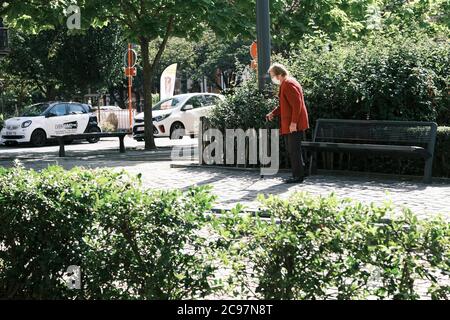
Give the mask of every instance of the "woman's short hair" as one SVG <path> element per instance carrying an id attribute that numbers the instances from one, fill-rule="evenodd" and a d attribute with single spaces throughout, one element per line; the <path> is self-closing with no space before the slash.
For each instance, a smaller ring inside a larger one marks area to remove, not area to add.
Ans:
<path id="1" fill-rule="evenodd" d="M 269 69 L 269 72 L 273 72 L 276 76 L 280 75 L 286 77 L 284 76 L 289 76 L 289 72 L 285 66 L 281 64 L 277 63 L 273 63 Z"/>

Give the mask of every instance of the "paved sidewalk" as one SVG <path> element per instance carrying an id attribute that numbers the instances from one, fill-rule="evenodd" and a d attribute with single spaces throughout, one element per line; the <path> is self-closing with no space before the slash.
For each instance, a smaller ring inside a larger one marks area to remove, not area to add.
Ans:
<path id="1" fill-rule="evenodd" d="M 170 189 L 177 188 L 185 189 L 193 185 L 212 185 L 214 194 L 218 195 L 217 208 L 230 208 L 239 203 L 243 204 L 250 209 L 256 209 L 258 205 L 257 200 L 258 194 L 271 195 L 276 195 L 286 199 L 292 192 L 304 191 L 312 194 L 326 196 L 333 193 L 340 197 L 347 197 L 367 203 L 381 204 L 390 200 L 398 207 L 409 207 L 421 217 L 427 217 L 441 213 L 450 220 L 450 184 L 442 183 L 435 183 L 431 185 L 426 185 L 419 182 L 387 180 L 383 178 L 372 178 L 353 176 L 329 175 L 320 175 L 307 178 L 303 184 L 297 185 L 288 185 L 283 183 L 282 177 L 288 177 L 289 173 L 280 173 L 277 177 L 261 179 L 258 171 L 244 171 L 188 167 L 184 168 L 170 168 L 167 163 L 141 164 L 125 168 L 128 172 L 141 173 L 145 187 Z"/>
<path id="2" fill-rule="evenodd" d="M 122 155 L 115 150 L 118 146 L 118 142 L 114 140 L 108 140 L 95 145 L 71 145 L 67 158 L 57 158 L 57 146 L 46 148 L 53 148 L 51 152 L 40 150 L 36 151 L 25 148 L 4 153 L 5 148 L 0 148 L 0 166 L 10 167 L 15 159 L 19 159 L 28 168 L 41 169 L 51 165 L 58 164 L 68 169 L 75 166 L 113 168 L 117 170 L 124 169 L 132 174 L 142 174 L 143 183 L 146 188 L 159 189 L 186 189 L 194 185 L 211 185 L 218 198 L 216 208 L 230 208 L 239 203 L 243 204 L 249 209 L 254 209 L 258 206 L 257 199 L 258 194 L 271 194 L 286 198 L 292 193 L 298 191 L 305 191 L 317 195 L 327 195 L 334 193 L 340 197 L 347 197 L 367 203 L 381 204 L 390 199 L 397 207 L 409 207 L 421 217 L 429 217 L 440 213 L 450 220 L 450 180 L 444 180 L 438 181 L 431 185 L 424 184 L 419 181 L 399 180 L 399 178 L 386 178 L 351 175 L 346 176 L 329 173 L 307 178 L 304 184 L 298 185 L 285 185 L 280 178 L 288 176 L 288 173 L 281 173 L 275 177 L 261 179 L 258 171 L 244 171 L 197 167 L 182 167 L 171 168 L 170 154 L 171 150 L 167 142 L 160 142 L 161 150 L 154 152 L 130 151 Z M 181 143 L 196 146 L 193 141 L 184 140 L 176 143 Z M 132 148 L 142 149 L 142 145 L 136 144 Z M 177 162 L 186 165 L 193 161 Z M 86 146 L 92 148 L 89 152 L 85 151 Z"/>

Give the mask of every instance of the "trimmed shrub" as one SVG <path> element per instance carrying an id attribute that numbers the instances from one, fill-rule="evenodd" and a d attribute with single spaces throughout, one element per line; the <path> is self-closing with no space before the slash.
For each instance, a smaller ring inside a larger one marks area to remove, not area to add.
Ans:
<path id="1" fill-rule="evenodd" d="M 376 298 L 415 299 L 426 295 L 435 299 L 449 299 L 450 245 L 450 224 L 439 218 L 421 222 L 408 210 L 388 221 L 395 213 L 391 206 L 375 207 L 332 197 L 317 198 L 297 193 L 287 200 L 272 197 L 262 200 L 261 213 L 268 214 L 269 220 L 244 214 L 241 205 L 219 217 L 209 215 L 214 198 L 206 188 L 193 188 L 183 193 L 179 191 L 147 191 L 142 189 L 139 177 L 133 179 L 124 173 L 107 170 L 87 170 L 79 168 L 67 171 L 59 167 L 51 167 L 40 172 L 25 170 L 18 166 L 12 169 L 0 169 L 0 299 L 192 299 L 231 294 L 236 297 L 245 294 L 253 298 L 280 299 Z M 64 272 L 72 265 L 81 266 L 82 290 L 68 290 L 64 280 Z M 421 292 L 417 285 L 418 280 L 426 282 L 426 292 Z"/>
<path id="2" fill-rule="evenodd" d="M 277 121 L 267 122 L 264 117 L 277 106 L 277 99 L 269 97 L 258 90 L 256 74 L 252 71 L 250 78 L 237 87 L 232 91 L 226 93 L 226 99 L 217 106 L 213 108 L 208 116 L 212 127 L 225 132 L 225 129 L 241 129 L 245 130 L 253 128 L 257 129 L 264 128 L 277 128 Z"/>
<path id="3" fill-rule="evenodd" d="M 438 129 L 437 136 L 434 165 L 433 171 L 433 175 L 439 177 L 450 177 L 450 127 L 439 127 Z"/>
<path id="4" fill-rule="evenodd" d="M 239 208 L 215 220 L 215 225 L 227 254 L 224 260 L 234 272 L 228 280 L 235 293 L 258 299 L 358 299 L 367 298 L 390 299 L 415 299 L 426 296 L 435 299 L 448 299 L 450 295 L 450 224 L 439 218 L 427 221 L 419 221 L 409 210 L 405 210 L 394 218 L 394 209 L 389 205 L 379 207 L 366 205 L 348 200 L 338 200 L 335 196 L 317 198 L 301 193 L 284 200 L 272 196 L 262 200 L 264 212 L 269 215 L 268 219 L 256 218 L 241 214 Z M 417 286 L 420 281 L 423 287 Z"/>
<path id="5" fill-rule="evenodd" d="M 0 298 L 13 299 L 60 299 L 64 298 L 93 299 L 177 299 L 197 298 L 207 295 L 213 290 L 209 280 L 215 269 L 208 258 L 209 240 L 199 233 L 206 221 L 204 213 L 210 209 L 213 198 L 204 188 L 192 189 L 184 193 L 178 191 L 168 192 L 144 191 L 138 178 L 131 178 L 123 172 L 114 173 L 109 170 L 92 170 L 76 169 L 65 171 L 59 167 L 51 167 L 39 173 L 16 167 L 8 170 L 0 169 Z M 80 266 L 82 275 L 82 290 L 68 290 L 62 276 L 70 265 Z"/>
<path id="6" fill-rule="evenodd" d="M 311 114 L 311 121 L 321 118 L 391 120 L 439 121 L 440 126 L 450 123 L 448 116 L 449 102 L 450 46 L 448 42 L 439 42 L 422 35 L 411 37 L 399 36 L 370 38 L 365 41 L 357 42 L 337 41 L 330 44 L 318 41 L 302 45 L 287 58 L 280 58 L 275 59 L 286 64 L 305 89 L 305 100 Z"/>

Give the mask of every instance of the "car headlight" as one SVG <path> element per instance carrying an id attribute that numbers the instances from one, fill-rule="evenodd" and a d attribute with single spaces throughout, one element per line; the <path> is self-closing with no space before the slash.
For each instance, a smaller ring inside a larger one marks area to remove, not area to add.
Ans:
<path id="1" fill-rule="evenodd" d="M 25 128 L 29 127 L 32 123 L 32 121 L 30 120 L 23 122 L 21 127 L 24 128 Z"/>
<path id="2" fill-rule="evenodd" d="M 163 115 L 155 117 L 152 119 L 154 123 L 155 122 L 159 122 L 169 117 L 172 114 L 165 114 L 167 115 Z"/>

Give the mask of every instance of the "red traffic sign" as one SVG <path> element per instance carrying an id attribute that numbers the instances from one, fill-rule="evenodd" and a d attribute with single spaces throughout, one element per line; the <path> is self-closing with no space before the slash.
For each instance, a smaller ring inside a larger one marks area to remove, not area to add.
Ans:
<path id="1" fill-rule="evenodd" d="M 250 54 L 253 59 L 256 60 L 258 56 L 257 41 L 254 41 L 250 47 Z"/>
<path id="2" fill-rule="evenodd" d="M 124 68 L 125 72 L 125 75 L 128 77 L 135 77 L 137 75 L 137 71 L 135 67 L 131 67 L 133 68 Z"/>

